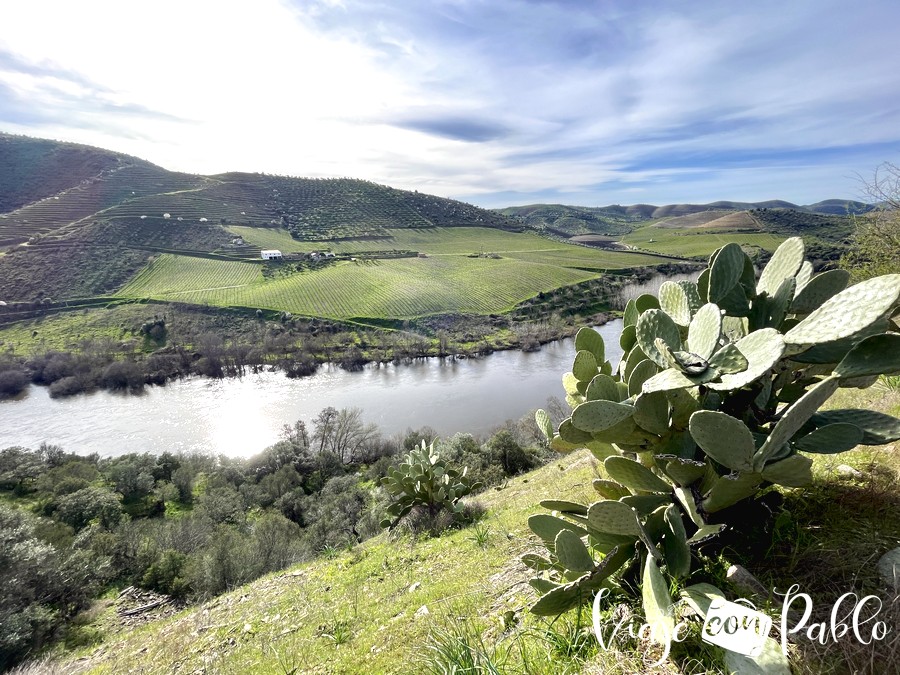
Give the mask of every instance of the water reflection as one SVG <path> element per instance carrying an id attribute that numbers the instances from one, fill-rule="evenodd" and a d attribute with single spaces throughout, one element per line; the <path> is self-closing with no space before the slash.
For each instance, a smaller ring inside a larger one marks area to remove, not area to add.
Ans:
<path id="1" fill-rule="evenodd" d="M 572 339 L 545 345 L 539 352 L 499 352 L 483 358 L 462 360 L 422 359 L 409 364 L 370 365 L 359 372 L 347 372 L 333 366 L 322 368 L 312 377 L 295 380 L 270 372 L 248 375 L 240 379 L 216 380 L 192 378 L 149 389 L 141 396 L 100 392 L 59 400 L 50 399 L 46 388 L 31 387 L 24 399 L 0 402 L 0 446 L 21 445 L 36 447 L 42 441 L 57 443 L 69 451 L 114 455 L 126 452 L 200 451 L 242 456 L 253 454 L 276 441 L 281 426 L 302 419 L 308 423 L 326 406 L 362 408 L 365 421 L 377 423 L 385 434 L 399 433 L 410 427 L 431 426 L 444 436 L 462 432 L 485 433 L 508 418 L 517 418 L 536 407 L 544 406 L 549 396 L 564 397 L 560 377 L 570 366 L 574 351 Z M 622 354 L 617 343 L 622 321 L 615 320 L 598 329 L 607 341 L 607 356 L 615 365 Z"/>

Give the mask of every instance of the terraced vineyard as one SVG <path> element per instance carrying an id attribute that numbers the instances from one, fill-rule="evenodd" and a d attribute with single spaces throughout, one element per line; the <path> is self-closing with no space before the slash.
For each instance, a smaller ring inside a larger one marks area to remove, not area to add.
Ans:
<path id="1" fill-rule="evenodd" d="M 682 228 L 660 227 L 649 225 L 635 230 L 621 238 L 622 242 L 644 250 L 686 257 L 708 256 L 716 249 L 730 242 L 734 242 L 744 246 L 761 248 L 772 252 L 787 236 L 767 233 L 725 230 L 716 228 L 696 227 Z"/>
<path id="2" fill-rule="evenodd" d="M 161 193 L 135 199 L 110 209 L 103 216 L 108 219 L 133 218 L 163 219 L 163 213 L 169 213 L 171 219 L 192 222 L 216 222 L 224 221 L 240 223 L 271 224 L 272 220 L 279 222 L 268 190 L 257 181 L 242 183 L 221 183 L 217 181 L 197 189 Z"/>
<path id="3" fill-rule="evenodd" d="M 213 261 L 165 254 L 161 256 L 118 293 L 122 297 L 162 299 L 201 304 L 271 308 L 307 315 L 336 318 L 368 317 L 375 318 L 408 318 L 446 312 L 485 314 L 505 312 L 520 302 L 537 294 L 593 278 L 592 273 L 539 263 L 529 263 L 508 259 L 473 258 L 453 256 L 344 263 L 311 273 L 297 273 L 285 278 L 267 280 L 262 277 L 260 264 Z"/>
<path id="4" fill-rule="evenodd" d="M 286 253 L 328 249 L 340 254 L 350 254 L 368 251 L 409 250 L 434 255 L 461 255 L 494 253 L 530 262 L 545 262 L 549 264 L 589 269 L 616 269 L 661 264 L 665 259 L 640 253 L 595 249 L 567 244 L 528 233 L 517 233 L 488 228 L 471 227 L 386 230 L 385 236 L 363 239 L 298 242 L 282 229 L 231 226 L 227 229 L 257 247 L 279 249 Z"/>
<path id="5" fill-rule="evenodd" d="M 57 230 L 83 219 L 95 216 L 120 203 L 146 195 L 164 192 L 197 189 L 209 183 L 208 179 L 193 175 L 169 172 L 147 163 L 136 163 L 104 171 L 93 178 L 59 193 L 5 214 L 0 214 L 0 245 L 24 241 L 33 236 Z"/>
<path id="6" fill-rule="evenodd" d="M 184 293 L 202 293 L 249 284 L 262 279 L 260 265 L 252 263 L 234 262 L 167 254 L 162 254 L 141 271 L 118 295 L 129 297 L 162 297 L 170 299 Z"/>

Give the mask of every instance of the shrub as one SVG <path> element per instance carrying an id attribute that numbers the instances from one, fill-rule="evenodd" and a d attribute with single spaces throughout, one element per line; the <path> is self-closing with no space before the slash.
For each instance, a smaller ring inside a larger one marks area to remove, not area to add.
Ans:
<path id="1" fill-rule="evenodd" d="M 464 510 L 460 499 L 480 487 L 478 483 L 471 483 L 467 477 L 468 469 L 464 467 L 461 472 L 452 467 L 435 451 L 434 443 L 427 447 L 424 440 L 420 447 L 411 451 L 399 467 L 390 471 L 381 483 L 392 497 L 392 502 L 387 509 L 388 517 L 381 521 L 382 527 L 395 527 L 398 522 L 418 507 L 420 511 L 425 510 L 429 516 L 434 517 L 443 509 L 458 515 Z"/>
<path id="2" fill-rule="evenodd" d="M 138 364 L 130 361 L 117 361 L 108 365 L 104 370 L 100 379 L 100 383 L 104 388 L 112 390 L 140 390 L 144 384 L 144 375 L 142 370 Z"/>
<path id="3" fill-rule="evenodd" d="M 812 482 L 811 459 L 803 453 L 837 453 L 861 445 L 882 445 L 900 438 L 900 419 L 867 410 L 817 410 L 840 387 L 869 387 L 880 374 L 900 371 L 900 336 L 891 320 L 900 299 L 900 274 L 877 277 L 846 289 L 850 276 L 840 269 L 813 275 L 799 237 L 782 243 L 756 281 L 752 262 L 736 243 L 716 250 L 698 281 L 665 282 L 657 297 L 643 294 L 626 305 L 621 343 L 626 353 L 615 372 L 606 357 L 602 337 L 588 328 L 578 331 L 573 369 L 562 378 L 573 413 L 554 430 L 546 413 L 539 410 L 536 420 L 557 451 L 586 447 L 603 462 L 608 478 L 593 482 L 602 499 L 589 506 L 551 499 L 541 503 L 560 515 L 532 515 L 528 525 L 546 544 L 549 556 L 525 555 L 523 563 L 543 573 L 531 583 L 542 595 L 530 611 L 539 615 L 557 615 L 589 600 L 602 587 L 628 591 L 639 585 L 646 615 L 656 638 L 674 629 L 674 605 L 669 589 L 682 586 L 682 598 L 700 614 L 723 593 L 709 584 L 682 585 L 704 561 L 699 545 L 717 536 L 739 513 L 768 486 L 802 487 Z"/>
<path id="4" fill-rule="evenodd" d="M 158 560 L 149 567 L 142 578 L 142 586 L 154 590 L 176 597 L 181 597 L 186 594 L 188 587 L 184 572 L 187 556 L 173 549 L 164 550 Z"/>
<path id="5" fill-rule="evenodd" d="M 0 372 L 0 398 L 16 396 L 26 388 L 28 384 L 28 379 L 23 371 L 18 369 L 11 369 Z"/>
<path id="6" fill-rule="evenodd" d="M 88 487 L 56 498 L 54 516 L 62 522 L 68 524 L 76 530 L 82 529 L 94 520 L 107 529 L 115 526 L 121 519 L 122 515 L 120 497 L 111 491 L 97 487 Z"/>
<path id="7" fill-rule="evenodd" d="M 67 376 L 53 382 L 49 387 L 49 395 L 54 398 L 69 396 L 85 392 L 89 387 L 84 377 L 74 376 Z"/>

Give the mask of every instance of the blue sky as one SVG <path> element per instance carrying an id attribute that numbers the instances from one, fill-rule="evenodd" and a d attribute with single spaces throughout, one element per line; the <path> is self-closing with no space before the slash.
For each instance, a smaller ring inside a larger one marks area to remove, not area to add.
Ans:
<path id="1" fill-rule="evenodd" d="M 0 4 L 0 130 L 87 143 L 137 155 L 171 169 L 205 173 L 239 170 L 306 176 L 350 176 L 461 199 L 489 207 L 545 201 L 589 205 L 783 199 L 800 203 L 861 196 L 860 180 L 883 161 L 900 161 L 900 62 L 892 50 L 900 17 L 898 0 L 757 0 L 753 2 L 446 0 L 207 1 L 31 0 Z"/>

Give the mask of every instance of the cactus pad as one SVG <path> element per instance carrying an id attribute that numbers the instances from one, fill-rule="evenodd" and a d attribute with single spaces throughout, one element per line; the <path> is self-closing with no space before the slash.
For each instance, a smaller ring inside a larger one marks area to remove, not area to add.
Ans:
<path id="1" fill-rule="evenodd" d="M 735 343 L 731 343 L 726 345 L 714 354 L 709 361 L 709 365 L 724 374 L 734 374 L 743 372 L 748 368 L 749 364 L 747 359 Z"/>
<path id="2" fill-rule="evenodd" d="M 868 337 L 857 344 L 851 349 L 834 370 L 834 376 L 842 378 L 856 378 L 900 371 L 900 334 L 894 333 L 885 333 Z"/>
<path id="3" fill-rule="evenodd" d="M 552 440 L 554 433 L 552 421 L 548 413 L 542 409 L 538 409 L 535 414 L 535 420 L 539 429 L 547 440 Z"/>
<path id="4" fill-rule="evenodd" d="M 773 483 L 788 487 L 804 487 L 812 483 L 812 460 L 804 455 L 794 454 L 782 460 L 770 464 L 763 468 L 762 473 L 763 478 Z"/>
<path id="5" fill-rule="evenodd" d="M 573 363 L 572 372 L 579 383 L 589 383 L 598 373 L 598 363 L 592 352 L 585 350 L 581 350 L 577 352 Z M 582 395 L 585 392 L 579 391 Z"/>
<path id="6" fill-rule="evenodd" d="M 588 510 L 588 516 L 589 527 L 598 531 L 613 534 L 623 535 L 636 538 L 642 536 L 643 530 L 636 511 L 631 507 L 619 501 L 604 500 L 592 504 Z"/>
<path id="7" fill-rule="evenodd" d="M 614 481 L 603 479 L 595 479 L 592 484 L 595 490 L 603 497 L 610 500 L 617 500 L 623 497 L 629 496 L 632 494 L 628 489 Z"/>
<path id="8" fill-rule="evenodd" d="M 581 573 L 590 572 L 596 564 L 579 536 L 569 530 L 564 529 L 558 533 L 555 540 L 554 549 L 556 556 L 560 563 L 568 570 Z"/>
<path id="9" fill-rule="evenodd" d="M 722 317 L 719 307 L 712 303 L 707 303 L 697 311 L 690 323 L 688 332 L 687 345 L 688 350 L 708 360 L 714 352 L 721 337 L 722 325 Z"/>
<path id="10" fill-rule="evenodd" d="M 756 473 L 741 473 L 721 477 L 717 479 L 701 505 L 707 513 L 712 513 L 736 504 L 755 493 L 763 479 L 761 475 Z"/>
<path id="11" fill-rule="evenodd" d="M 809 453 L 824 454 L 834 454 L 851 450 L 863 441 L 864 433 L 859 427 L 848 423 L 835 423 L 822 426 L 799 439 L 795 444 L 798 450 Z"/>
<path id="12" fill-rule="evenodd" d="M 665 472 L 676 484 L 682 487 L 688 486 L 700 479 L 704 474 L 706 470 L 706 466 L 705 462 L 668 455 L 657 455 L 656 458 L 662 465 Z"/>
<path id="13" fill-rule="evenodd" d="M 584 395 L 588 401 L 599 400 L 606 400 L 619 402 L 619 394 L 616 382 L 611 376 L 603 374 L 597 374 L 590 383 Z"/>
<path id="14" fill-rule="evenodd" d="M 799 271 L 804 260 L 805 247 L 801 237 L 792 237 L 782 242 L 776 250 L 761 274 L 756 290 L 758 294 L 764 292 L 773 297 L 785 279 L 794 278 Z"/>
<path id="15" fill-rule="evenodd" d="M 633 490 L 660 493 L 669 493 L 673 487 L 640 463 L 621 456 L 611 456 L 604 461 L 604 467 L 608 475 L 617 482 Z"/>
<path id="16" fill-rule="evenodd" d="M 675 504 L 670 504 L 666 510 L 664 517 L 667 530 L 663 543 L 663 552 L 668 573 L 677 578 L 684 578 L 690 571 L 691 555 L 683 522 L 679 510 Z"/>
<path id="17" fill-rule="evenodd" d="M 650 309 L 640 315 L 636 325 L 636 335 L 638 344 L 645 355 L 662 368 L 668 367 L 668 361 L 656 346 L 655 339 L 661 338 L 672 351 L 681 349 L 681 339 L 678 327 L 669 315 L 659 309 Z"/>
<path id="18" fill-rule="evenodd" d="M 542 540 L 551 544 L 555 541 L 556 537 L 561 530 L 566 529 L 571 531 L 578 536 L 584 536 L 588 534 L 586 530 L 568 521 L 558 517 L 546 514 L 537 514 L 532 516 L 528 520 L 529 528 Z"/>
<path id="19" fill-rule="evenodd" d="M 708 301 L 718 304 L 729 295 L 738 283 L 743 272 L 745 255 L 739 244 L 730 243 L 720 249 L 710 265 Z"/>
<path id="20" fill-rule="evenodd" d="M 863 431 L 863 438 L 860 443 L 864 445 L 881 445 L 900 440 L 900 420 L 890 415 L 874 411 L 862 409 L 836 409 L 818 413 L 811 419 L 818 427 L 838 423 L 849 423 L 855 425 Z"/>
<path id="21" fill-rule="evenodd" d="M 710 383 L 709 388 L 716 390 L 731 390 L 740 388 L 751 383 L 772 369 L 782 356 L 784 352 L 784 343 L 779 332 L 773 328 L 765 328 L 751 333 L 737 342 L 736 346 L 749 362 L 746 370 L 731 374 L 722 374 L 719 382 Z"/>
<path id="22" fill-rule="evenodd" d="M 835 378 L 827 378 L 811 389 L 786 410 L 758 451 L 754 460 L 757 470 L 798 432 L 829 397 L 838 389 L 839 381 Z"/>
<path id="23" fill-rule="evenodd" d="M 866 280 L 839 293 L 828 300 L 785 334 L 784 341 L 790 345 L 802 347 L 810 346 L 817 343 L 838 340 L 863 330 L 877 321 L 887 312 L 894 308 L 900 298 L 900 274 L 890 274 Z"/>
<path id="24" fill-rule="evenodd" d="M 659 302 L 661 310 L 671 317 L 675 323 L 681 326 L 689 326 L 692 314 L 689 299 L 683 287 L 674 282 L 666 281 L 660 287 L 658 292 L 659 296 Z"/>
<path id="25" fill-rule="evenodd" d="M 634 420 L 637 425 L 653 434 L 662 435 L 668 431 L 669 419 L 669 407 L 668 400 L 664 392 L 641 393 L 636 399 L 634 405 Z"/>
<path id="26" fill-rule="evenodd" d="M 633 416 L 634 407 L 630 405 L 605 400 L 585 401 L 573 410 L 571 420 L 573 426 L 581 431 L 590 433 L 603 431 Z M 565 438 L 561 430 L 560 434 Z"/>
<path id="27" fill-rule="evenodd" d="M 657 373 L 658 369 L 655 363 L 648 358 L 636 365 L 629 375 L 628 380 L 628 392 L 629 396 L 635 396 L 641 392 L 641 388 L 644 382 Z"/>
<path id="28" fill-rule="evenodd" d="M 644 566 L 641 588 L 644 612 L 647 623 L 650 628 L 650 639 L 660 644 L 668 644 L 675 632 L 675 608 L 669 593 L 669 586 L 652 556 L 647 556 Z"/>
<path id="29" fill-rule="evenodd" d="M 691 435 L 708 456 L 720 464 L 734 471 L 753 471 L 753 458 L 756 448 L 752 434 L 743 422 L 722 412 L 706 410 L 699 410 L 690 417 L 689 428 Z"/>
<path id="30" fill-rule="evenodd" d="M 544 595 L 530 608 L 530 612 L 539 616 L 553 616 L 561 614 L 579 605 L 587 594 L 587 591 L 580 588 L 574 582 L 560 586 L 551 590 Z"/>
<path id="31" fill-rule="evenodd" d="M 790 311 L 795 314 L 808 314 L 820 306 L 827 300 L 844 290 L 849 282 L 850 274 L 844 269 L 827 270 L 817 275 L 801 286 L 799 277 L 794 299 L 790 306 Z"/>
<path id="32" fill-rule="evenodd" d="M 605 345 L 602 336 L 595 330 L 589 327 L 582 327 L 577 333 L 575 339 L 575 349 L 578 351 L 586 350 L 593 354 L 597 364 L 605 362 Z"/>
<path id="33" fill-rule="evenodd" d="M 586 516 L 587 512 L 587 507 L 580 504 L 564 500 L 541 500 L 540 506 L 547 509 L 567 513 L 573 513 L 579 515 Z"/>

